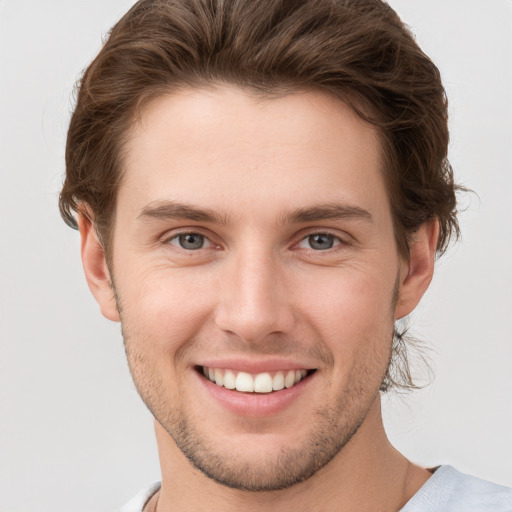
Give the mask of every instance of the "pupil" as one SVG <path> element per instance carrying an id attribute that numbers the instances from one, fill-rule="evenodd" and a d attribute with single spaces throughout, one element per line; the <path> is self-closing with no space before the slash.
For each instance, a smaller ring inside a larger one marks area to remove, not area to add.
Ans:
<path id="1" fill-rule="evenodd" d="M 197 234 L 183 234 L 185 235 L 180 235 L 179 240 L 181 247 L 191 250 L 198 249 L 202 248 L 204 241 L 204 236 Z"/>
<path id="2" fill-rule="evenodd" d="M 313 249 L 324 250 L 329 249 L 333 247 L 334 240 L 332 235 L 324 234 L 318 234 L 309 236 L 309 241 L 310 245 Z"/>

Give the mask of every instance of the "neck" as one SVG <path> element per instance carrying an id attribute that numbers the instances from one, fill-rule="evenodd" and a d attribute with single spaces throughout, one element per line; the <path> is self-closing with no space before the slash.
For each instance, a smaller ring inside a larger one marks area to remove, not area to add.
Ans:
<path id="1" fill-rule="evenodd" d="M 162 473 L 162 486 L 158 498 L 158 512 L 181 510 L 221 510 L 228 512 L 242 510 L 246 512 L 267 512 L 269 508 L 286 512 L 301 510 L 315 510 L 344 512 L 397 511 L 411 498 L 430 476 L 428 471 L 413 465 L 390 444 L 383 428 L 379 396 L 356 433 L 335 458 L 306 481 L 283 490 L 266 492 L 249 492 L 228 488 L 209 479 L 190 464 L 167 433 L 159 424 L 155 423 Z"/>

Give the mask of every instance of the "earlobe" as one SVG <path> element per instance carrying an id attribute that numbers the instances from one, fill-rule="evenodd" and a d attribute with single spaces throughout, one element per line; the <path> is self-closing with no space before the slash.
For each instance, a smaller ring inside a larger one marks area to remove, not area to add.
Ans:
<path id="1" fill-rule="evenodd" d="M 84 271 L 89 288 L 99 305 L 103 315 L 108 319 L 116 322 L 120 320 L 117 306 L 103 247 L 98 238 L 92 220 L 92 216 L 86 215 L 84 211 L 78 214 L 78 222 L 81 240 L 81 254 Z"/>
<path id="2" fill-rule="evenodd" d="M 437 243 L 439 232 L 439 221 L 436 219 L 425 223 L 414 234 L 409 244 L 410 254 L 408 265 L 404 263 L 404 271 L 401 276 L 397 303 L 395 311 L 395 320 L 405 317 L 413 311 L 428 288 L 432 279 L 433 274 Z"/>

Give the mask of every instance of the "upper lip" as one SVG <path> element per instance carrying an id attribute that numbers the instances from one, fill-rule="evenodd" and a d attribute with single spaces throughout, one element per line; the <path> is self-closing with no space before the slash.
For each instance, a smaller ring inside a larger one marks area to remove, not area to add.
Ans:
<path id="1" fill-rule="evenodd" d="M 295 361 L 288 359 L 271 358 L 267 359 L 253 360 L 245 358 L 224 358 L 220 359 L 214 359 L 204 360 L 196 365 L 210 368 L 227 369 L 241 371 L 253 374 L 283 370 L 292 370 L 303 369 L 309 370 L 316 369 L 307 363 Z"/>

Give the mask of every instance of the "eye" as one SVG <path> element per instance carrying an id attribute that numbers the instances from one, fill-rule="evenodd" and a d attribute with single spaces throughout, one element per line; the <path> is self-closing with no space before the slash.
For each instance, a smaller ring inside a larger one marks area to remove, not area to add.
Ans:
<path id="1" fill-rule="evenodd" d="M 198 250 L 210 246 L 211 242 L 203 235 L 198 233 L 182 233 L 169 239 L 168 243 L 186 250 L 191 251 Z"/>
<path id="2" fill-rule="evenodd" d="M 317 251 L 327 250 L 341 244 L 340 240 L 335 236 L 328 233 L 317 233 L 309 235 L 305 238 L 299 243 L 299 247 L 308 249 L 312 249 Z"/>

